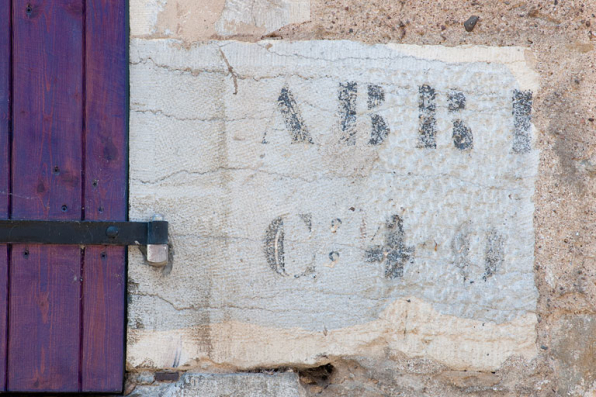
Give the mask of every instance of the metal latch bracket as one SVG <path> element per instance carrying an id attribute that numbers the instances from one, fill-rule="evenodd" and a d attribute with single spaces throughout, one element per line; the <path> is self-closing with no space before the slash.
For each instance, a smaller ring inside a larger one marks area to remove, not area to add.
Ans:
<path id="1" fill-rule="evenodd" d="M 27 243 L 36 244 L 83 245 L 112 245 L 123 246 L 134 245 L 147 247 L 147 261 L 154 264 L 162 264 L 168 261 L 168 221 L 156 220 L 148 222 L 102 221 L 60 221 L 38 220 L 0 220 L 0 243 L 13 244 Z"/>

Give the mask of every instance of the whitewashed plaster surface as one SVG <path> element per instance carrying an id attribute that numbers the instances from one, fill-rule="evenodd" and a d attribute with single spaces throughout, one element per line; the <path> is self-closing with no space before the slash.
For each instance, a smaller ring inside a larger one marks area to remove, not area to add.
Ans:
<path id="1" fill-rule="evenodd" d="M 512 355 L 534 357 L 537 291 L 534 284 L 533 192 L 539 157 L 532 143 L 536 132 L 530 123 L 531 93 L 537 90 L 536 76 L 526 64 L 524 49 L 476 47 L 457 48 L 392 45 L 368 45 L 347 41 L 275 42 L 214 42 L 185 46 L 173 40 L 131 40 L 130 191 L 130 218 L 145 221 L 158 212 L 169 221 L 175 259 L 164 271 L 147 266 L 138 250 L 129 250 L 128 369 L 192 367 L 213 363 L 245 368 L 321 363 L 333 355 L 383 355 L 392 351 L 434 359 L 456 369 L 494 370 Z"/>
<path id="2" fill-rule="evenodd" d="M 300 386 L 297 374 L 293 373 L 281 373 L 270 375 L 253 373 L 249 374 L 202 374 L 184 373 L 177 382 L 140 386 L 135 387 L 133 396 L 154 397 L 209 397 L 213 396 L 222 397 L 230 396 L 239 397 L 303 397 L 307 395 Z"/>

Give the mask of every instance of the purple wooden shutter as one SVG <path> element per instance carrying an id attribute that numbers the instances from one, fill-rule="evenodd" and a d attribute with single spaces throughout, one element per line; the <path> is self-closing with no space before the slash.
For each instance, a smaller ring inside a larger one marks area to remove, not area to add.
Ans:
<path id="1" fill-rule="evenodd" d="M 16 219 L 84 220 L 126 220 L 127 196 L 127 44 L 126 1 L 117 0 L 0 0 L 0 162 L 5 166 L 0 173 L 0 216 Z M 123 385 L 125 289 L 126 282 L 125 247 L 46 246 L 30 244 L 15 244 L 7 249 L 0 245 L 0 321 L 0 358 L 0 385 L 7 391 L 86 391 L 119 392 Z"/>
<path id="2" fill-rule="evenodd" d="M 11 77 L 11 13 L 10 0 L 0 0 L 0 193 L 0 217 L 7 219 L 9 212 L 9 194 L 10 169 L 9 154 L 11 118 Z M 6 376 L 7 323 L 8 281 L 8 250 L 6 245 L 0 245 L 0 391 L 5 390 Z"/>
<path id="3" fill-rule="evenodd" d="M 127 2 L 120 0 L 86 0 L 86 78 L 85 183 L 84 188 L 85 220 L 127 220 L 127 177 L 128 155 L 127 137 L 128 107 L 128 55 Z M 93 246 L 86 249 L 83 271 L 83 326 L 81 374 L 82 378 L 82 391 L 105 391 L 121 389 L 123 384 L 126 269 L 126 247 L 101 247 Z"/>

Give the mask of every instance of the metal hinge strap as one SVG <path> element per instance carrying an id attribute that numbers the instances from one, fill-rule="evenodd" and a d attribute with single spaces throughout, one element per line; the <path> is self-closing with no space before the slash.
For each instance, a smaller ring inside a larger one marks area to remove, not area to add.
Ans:
<path id="1" fill-rule="evenodd" d="M 100 221 L 53 221 L 31 220 L 0 220 L 0 243 L 64 244 L 75 245 L 135 245 L 168 244 L 168 221 L 136 222 Z"/>
<path id="2" fill-rule="evenodd" d="M 0 244 L 48 244 L 71 245 L 112 245 L 125 246 L 130 245 L 147 246 L 146 255 L 149 262 L 155 264 L 166 263 L 168 253 L 168 221 L 156 220 L 148 222 L 100 221 L 60 221 L 38 220 L 0 220 Z"/>

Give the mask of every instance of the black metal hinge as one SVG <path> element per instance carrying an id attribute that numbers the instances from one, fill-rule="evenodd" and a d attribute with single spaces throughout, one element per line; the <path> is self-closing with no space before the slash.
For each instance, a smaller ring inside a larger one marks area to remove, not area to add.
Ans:
<path id="1" fill-rule="evenodd" d="M 117 245 L 121 246 L 136 245 L 147 247 L 147 261 L 154 263 L 166 263 L 168 253 L 168 221 L 156 220 L 148 222 L 98 221 L 60 221 L 26 220 L 0 220 L 0 243 L 16 244 L 18 243 L 76 245 Z"/>

